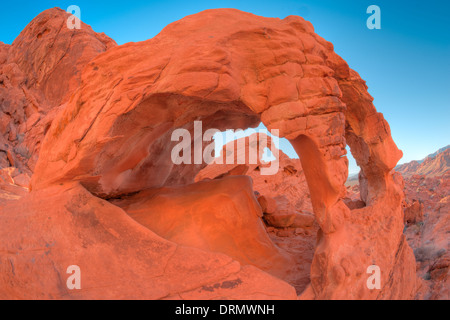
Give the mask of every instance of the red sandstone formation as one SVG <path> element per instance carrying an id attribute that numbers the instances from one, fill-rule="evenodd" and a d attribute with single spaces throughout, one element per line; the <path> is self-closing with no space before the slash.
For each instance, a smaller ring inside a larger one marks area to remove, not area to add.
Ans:
<path id="1" fill-rule="evenodd" d="M 271 138 L 262 133 L 258 133 L 245 138 L 227 143 L 219 156 L 224 164 L 212 163 L 200 171 L 195 178 L 195 181 L 207 181 L 211 179 L 222 179 L 223 177 L 245 175 L 251 177 L 254 191 L 263 214 L 262 220 L 268 234 L 279 250 L 290 257 L 294 261 L 278 272 L 278 276 L 293 286 L 299 294 L 310 284 L 310 269 L 313 257 L 318 226 L 313 215 L 309 192 L 304 173 L 299 159 L 291 159 L 280 150 L 277 150 Z M 262 168 L 271 166 L 263 158 L 263 151 L 266 146 L 272 151 L 272 155 L 278 158 L 271 161 L 278 162 L 279 170 L 275 175 L 262 175 Z M 237 159 L 243 154 L 248 161 L 252 152 L 257 156 L 255 163 L 238 164 Z M 225 164 L 226 156 L 235 163 Z"/>
<path id="2" fill-rule="evenodd" d="M 2 207 L 0 237 L 2 241 L 0 283 L 0 299 L 119 299 L 141 298 L 146 299 L 210 299 L 214 298 L 243 299 L 296 299 L 295 290 L 286 283 L 252 266 L 242 266 L 227 255 L 186 247 L 164 239 L 135 221 L 120 208 L 92 195 L 78 183 L 67 183 L 32 192 L 20 200 L 20 207 L 14 200 Z M 71 265 L 78 265 L 82 273 L 81 290 L 68 290 L 66 286 L 66 268 Z"/>
<path id="3" fill-rule="evenodd" d="M 87 63 L 99 54 L 116 45 L 114 41 L 105 35 L 94 32 L 91 27 L 83 23 L 81 29 L 76 31 L 68 29 L 66 23 L 68 15 L 58 8 L 45 11 L 31 21 L 15 40 L 12 45 L 7 45 L 0 42 L 0 163 L 0 167 L 14 166 L 27 173 L 33 171 L 39 154 L 40 144 L 56 113 L 69 98 L 80 83 L 81 71 Z"/>
<path id="4" fill-rule="evenodd" d="M 407 239 L 415 254 L 417 263 L 417 273 L 421 279 L 421 286 L 417 298 L 424 299 L 450 299 L 450 246 L 448 234 L 450 233 L 450 180 L 449 149 L 446 147 L 420 161 L 415 161 L 396 167 L 405 178 L 405 219 L 411 218 L 411 222 L 404 228 Z"/>
<path id="5" fill-rule="evenodd" d="M 286 270 L 291 268 L 291 258 L 272 243 L 263 225 L 261 208 L 253 195 L 250 178 L 245 176 L 234 176 L 210 181 L 204 181 L 189 185 L 180 187 L 149 189 L 125 198 L 112 201 L 113 204 L 120 207 L 135 220 L 166 239 L 182 245 L 212 251 L 224 253 L 243 264 L 251 264 L 282 278 L 286 276 Z"/>
<path id="6" fill-rule="evenodd" d="M 423 221 L 423 208 L 424 208 L 423 204 L 418 201 L 414 199 L 413 199 L 411 204 L 406 204 L 404 208 L 404 219 L 405 223 L 411 224 L 412 223 L 417 223 Z"/>
<path id="7" fill-rule="evenodd" d="M 450 179 L 448 161 L 448 147 L 445 147 L 419 161 L 413 161 L 396 167 L 404 177 L 403 185 L 405 196 L 403 206 L 405 227 L 404 231 L 409 245 L 413 248 L 417 263 L 416 268 L 417 274 L 420 279 L 416 299 L 450 299 L 450 293 L 450 255 L 450 249 L 447 235 L 450 233 Z M 359 187 L 354 181 L 349 181 L 347 203 L 357 203 L 360 196 Z M 425 172 L 425 175 L 419 174 Z"/>
<path id="8" fill-rule="evenodd" d="M 31 192 L 0 203 L 0 298 L 125 298 L 178 299 L 265 298 L 296 299 L 294 287 L 281 279 L 279 264 L 286 255 L 270 242 L 260 220 L 258 203 L 248 178 L 230 177 L 194 184 L 196 176 L 205 165 L 175 165 L 171 160 L 171 150 L 178 143 L 170 140 L 174 128 L 185 128 L 192 133 L 194 120 L 203 121 L 203 129 L 216 128 L 220 130 L 255 127 L 262 121 L 269 129 L 280 129 L 280 137 L 286 137 L 297 151 L 310 193 L 312 207 L 319 231 L 306 287 L 298 296 L 302 299 L 410 299 L 417 291 L 414 254 L 403 236 L 402 185 L 392 172 L 402 154 L 391 138 L 389 125 L 375 108 L 364 81 L 333 50 L 333 45 L 315 34 L 311 23 L 293 15 L 284 19 L 266 18 L 232 9 L 207 10 L 168 25 L 159 35 L 147 41 L 116 46 L 107 36 L 96 34 L 84 23 L 81 30 L 64 28 L 66 13 L 57 8 L 46 11 L 33 20 L 11 46 L 0 46 L 2 115 L 1 163 L 31 174 Z M 352 210 L 345 204 L 347 171 L 346 142 L 362 171 L 361 184 L 364 206 Z M 66 268 L 71 265 L 80 265 L 84 279 L 82 290 L 69 290 L 65 285 Z M 374 264 L 380 267 L 382 288 L 369 290 L 367 268 Z M 228 223 L 246 223 L 245 234 L 233 234 Z M 225 199 L 215 208 L 210 208 L 221 195 Z M 185 228 L 179 219 L 194 220 Z"/>
<path id="9" fill-rule="evenodd" d="M 253 190 L 259 195 L 258 200 L 265 197 L 272 203 L 279 202 L 285 202 L 285 206 L 292 208 L 292 212 L 297 211 L 309 213 L 313 211 L 310 199 L 309 191 L 301 163 L 299 159 L 291 159 L 274 145 L 271 138 L 263 133 L 257 133 L 247 137 L 239 139 L 236 142 L 232 141 L 224 145 L 221 153 L 217 159 L 221 158 L 223 164 L 213 163 L 200 170 L 194 179 L 196 182 L 207 179 L 216 179 L 231 175 L 247 175 L 252 178 L 253 186 Z M 276 174 L 270 175 L 263 175 L 261 169 L 272 166 L 263 159 L 263 152 L 266 147 L 271 149 L 274 158 L 278 154 L 276 161 L 278 161 Z M 238 154 L 245 154 L 247 161 L 245 164 L 238 164 Z M 257 155 L 256 162 L 252 163 L 249 162 L 251 152 Z M 263 212 L 271 214 L 275 213 L 276 207 L 266 212 L 263 206 Z M 226 154 L 233 163 L 226 164 Z M 270 205 L 273 207 L 277 205 Z M 262 206 L 264 205 L 259 201 Z"/>
<path id="10" fill-rule="evenodd" d="M 430 177 L 442 176 L 450 170 L 450 145 L 439 150 L 435 153 L 428 156 L 424 159 L 420 161 L 412 161 L 406 164 L 398 165 L 395 169 L 396 171 L 401 173 L 404 178 L 408 178 L 414 175 L 422 175 Z"/>

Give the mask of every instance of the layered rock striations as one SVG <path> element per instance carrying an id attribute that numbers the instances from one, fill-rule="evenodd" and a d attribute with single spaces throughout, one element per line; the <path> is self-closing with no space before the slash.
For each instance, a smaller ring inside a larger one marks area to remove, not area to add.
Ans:
<path id="1" fill-rule="evenodd" d="M 420 161 L 412 161 L 408 163 L 396 166 L 395 170 L 403 175 L 403 177 L 408 178 L 412 177 L 414 175 L 423 175 L 429 177 L 438 177 L 447 174 L 450 170 L 450 145 L 439 150 L 435 153 L 428 156 L 424 159 Z"/>

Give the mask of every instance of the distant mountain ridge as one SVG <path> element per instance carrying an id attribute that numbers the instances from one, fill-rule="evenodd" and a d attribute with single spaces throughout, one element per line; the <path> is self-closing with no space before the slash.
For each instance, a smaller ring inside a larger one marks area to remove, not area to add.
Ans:
<path id="1" fill-rule="evenodd" d="M 421 163 L 427 159 L 429 158 L 433 159 L 434 158 L 439 154 L 450 148 L 450 145 L 448 145 L 444 147 L 439 149 L 439 150 L 434 153 L 430 154 L 426 157 L 424 159 L 417 161 L 420 163 Z"/>
<path id="2" fill-rule="evenodd" d="M 409 162 L 404 164 L 398 165 L 395 168 L 396 171 L 401 173 L 405 177 L 409 177 L 413 175 L 425 175 L 430 177 L 443 175 L 449 171 L 450 167 L 450 145 L 448 145 L 440 149 L 421 160 L 417 160 Z"/>

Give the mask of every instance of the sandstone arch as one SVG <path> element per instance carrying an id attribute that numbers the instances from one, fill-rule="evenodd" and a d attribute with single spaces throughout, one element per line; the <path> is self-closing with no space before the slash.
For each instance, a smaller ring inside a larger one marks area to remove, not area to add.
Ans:
<path id="1" fill-rule="evenodd" d="M 173 166 L 170 161 L 170 135 L 172 128 L 190 128 L 194 120 L 203 120 L 206 128 L 230 129 L 254 127 L 261 121 L 269 128 L 279 128 L 281 137 L 288 138 L 302 158 L 313 199 L 314 211 L 322 229 L 311 271 L 311 287 L 302 296 L 314 298 L 410 298 L 414 292 L 414 258 L 402 235 L 401 193 L 390 172 L 401 155 L 391 138 L 389 128 L 382 115 L 377 113 L 363 81 L 333 50 L 333 45 L 316 35 L 311 24 L 301 18 L 291 16 L 282 20 L 261 17 L 231 9 L 208 10 L 168 25 L 156 38 L 138 43 L 131 43 L 116 47 L 98 56 L 87 65 L 81 74 L 81 85 L 54 120 L 45 138 L 32 182 L 32 190 L 37 191 L 76 179 L 93 194 L 107 198 L 130 193 L 152 187 L 182 185 L 191 182 L 201 167 Z M 346 138 L 368 182 L 367 207 L 350 212 L 341 200 L 347 175 Z M 372 264 L 380 265 L 383 275 L 381 291 L 369 291 L 365 285 L 365 269 Z"/>

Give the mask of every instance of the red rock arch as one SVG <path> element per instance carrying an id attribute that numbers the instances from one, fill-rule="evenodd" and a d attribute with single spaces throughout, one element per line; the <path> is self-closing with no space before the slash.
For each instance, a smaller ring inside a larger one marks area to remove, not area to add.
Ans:
<path id="1" fill-rule="evenodd" d="M 410 298 L 414 289 L 414 258 L 402 235 L 401 193 L 390 172 L 401 155 L 391 138 L 389 128 L 381 114 L 376 113 L 364 82 L 333 50 L 333 45 L 315 34 L 311 24 L 298 16 L 282 19 L 265 18 L 231 9 L 208 10 L 168 25 L 157 37 L 144 42 L 124 44 L 100 55 L 87 65 L 81 76 L 81 85 L 51 126 L 43 144 L 32 182 L 33 191 L 67 181 L 78 180 L 92 193 L 106 197 L 128 193 L 155 186 L 183 184 L 190 182 L 201 167 L 175 167 L 170 162 L 170 136 L 172 128 L 190 128 L 194 120 L 204 120 L 205 128 L 232 129 L 256 126 L 260 120 L 270 129 L 280 129 L 280 136 L 288 138 L 301 157 L 312 196 L 316 216 L 322 230 L 311 272 L 311 288 L 304 293 L 304 297 L 325 298 Z M 346 138 L 368 182 L 368 206 L 351 212 L 342 202 L 347 171 L 345 152 Z M 372 264 L 378 264 L 383 272 L 383 290 L 376 292 L 365 287 L 365 269 Z M 350 285 L 358 289 L 348 291 Z"/>

